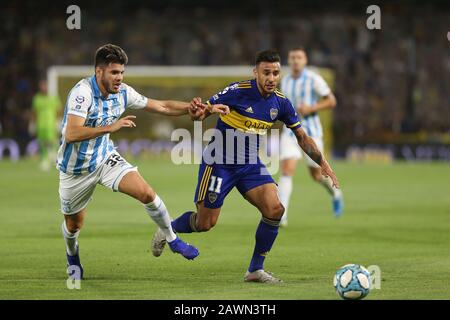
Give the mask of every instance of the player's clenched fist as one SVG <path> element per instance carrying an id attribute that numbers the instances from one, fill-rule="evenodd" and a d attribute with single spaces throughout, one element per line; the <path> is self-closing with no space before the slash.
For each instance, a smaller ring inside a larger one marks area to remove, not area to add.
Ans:
<path id="1" fill-rule="evenodd" d="M 196 97 L 191 100 L 188 112 L 192 120 L 203 120 L 205 113 L 206 105 L 202 104 L 201 98 L 200 97 Z"/>
<path id="2" fill-rule="evenodd" d="M 206 107 L 206 105 L 202 103 L 202 99 L 199 97 L 194 97 L 191 101 L 190 103 L 190 107 L 193 111 L 197 111 L 199 109 L 203 109 L 203 111 Z"/>
<path id="3" fill-rule="evenodd" d="M 207 106 L 207 110 L 211 113 L 217 113 L 221 114 L 226 115 L 230 113 L 230 110 L 228 106 L 223 104 L 216 104 L 212 105 L 209 105 Z"/>
<path id="4" fill-rule="evenodd" d="M 202 103 L 201 97 L 196 97 L 191 100 L 190 105 L 188 111 L 190 116 L 192 120 L 202 120 L 210 114 L 218 113 L 224 115 L 230 114 L 230 110 L 227 105 L 219 104 L 214 104 L 214 105 Z"/>
<path id="5" fill-rule="evenodd" d="M 130 115 L 120 119 L 116 122 L 114 124 L 110 125 L 110 133 L 115 132 L 119 130 L 124 127 L 136 127 L 136 124 L 130 119 L 134 119 L 137 117 L 133 115 Z"/>

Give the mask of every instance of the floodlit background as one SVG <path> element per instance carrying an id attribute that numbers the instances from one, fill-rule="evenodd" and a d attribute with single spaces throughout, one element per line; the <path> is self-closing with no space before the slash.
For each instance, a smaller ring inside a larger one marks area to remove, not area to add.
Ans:
<path id="1" fill-rule="evenodd" d="M 450 95 L 450 5 L 449 1 L 384 1 L 378 3 L 381 9 L 381 30 L 369 30 L 366 26 L 368 1 L 231 1 L 183 0 L 112 1 L 2 1 L 0 14 L 0 230 L 0 298 L 66 298 L 63 239 L 59 235 L 60 217 L 56 169 L 41 171 L 32 102 L 41 79 L 48 79 L 50 92 L 58 96 L 61 102 L 60 117 L 69 89 L 81 78 L 93 74 L 94 51 L 107 42 L 119 45 L 128 53 L 129 67 L 124 80 L 145 95 L 159 99 L 189 100 L 197 95 L 208 99 L 232 81 L 248 79 L 256 52 L 268 48 L 278 49 L 286 66 L 288 48 L 303 46 L 308 51 L 309 61 L 325 78 L 336 95 L 338 104 L 335 110 L 322 114 L 327 153 L 341 181 L 346 203 L 345 213 L 338 222 L 332 217 L 328 196 L 309 179 L 304 165 L 300 165 L 295 180 L 290 225 L 279 238 L 270 258 L 269 266 L 288 283 L 284 288 L 249 288 L 241 282 L 251 250 L 258 217 L 257 212 L 234 192 L 227 201 L 217 229 L 206 234 L 187 236 L 202 252 L 202 258 L 190 265 L 169 255 L 155 261 L 148 252 L 148 242 L 154 228 L 136 202 L 99 188 L 91 205 L 88 220 L 80 238 L 88 279 L 79 293 L 70 292 L 70 298 L 245 298 L 334 299 L 331 277 L 339 266 L 350 262 L 380 266 L 383 276 L 382 289 L 374 291 L 368 298 L 449 298 L 450 261 L 448 255 L 450 224 Z M 130 162 L 138 165 L 144 176 L 160 193 L 174 216 L 193 208 L 192 199 L 195 189 L 197 166 L 176 166 L 170 162 L 171 132 L 177 128 L 194 129 L 189 118 L 171 119 L 137 112 L 137 130 L 123 130 L 112 136 L 120 151 Z M 81 8 L 81 30 L 68 30 L 66 7 L 75 3 Z M 205 129 L 214 126 L 216 119 L 208 119 Z M 185 284 L 186 274 L 194 280 Z"/>

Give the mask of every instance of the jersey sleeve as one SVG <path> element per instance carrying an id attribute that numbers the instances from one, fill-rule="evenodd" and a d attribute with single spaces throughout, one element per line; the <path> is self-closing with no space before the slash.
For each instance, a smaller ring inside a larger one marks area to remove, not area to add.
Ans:
<path id="1" fill-rule="evenodd" d="M 281 105 L 281 111 L 282 111 L 281 115 L 279 119 L 280 120 L 289 128 L 293 130 L 297 129 L 297 128 L 301 127 L 301 122 L 298 114 L 291 102 L 287 99 L 283 99 L 283 101 Z"/>
<path id="2" fill-rule="evenodd" d="M 209 104 L 223 104 L 228 105 L 235 95 L 238 85 L 237 83 L 232 83 L 221 91 L 210 98 L 207 102 Z"/>
<path id="3" fill-rule="evenodd" d="M 92 94 L 90 90 L 85 86 L 81 85 L 74 88 L 71 92 L 68 97 L 67 104 L 67 114 L 75 115 L 80 117 L 87 118 L 88 111 L 92 103 Z"/>
<path id="4" fill-rule="evenodd" d="M 316 76 L 314 80 L 314 90 L 318 96 L 323 97 L 329 95 L 331 92 L 331 90 L 328 85 L 325 81 L 320 75 L 316 74 Z"/>
<path id="5" fill-rule="evenodd" d="M 146 107 L 148 100 L 148 98 L 141 94 L 136 91 L 135 89 L 128 85 L 126 85 L 126 103 L 125 108 L 136 109 L 141 109 Z"/>

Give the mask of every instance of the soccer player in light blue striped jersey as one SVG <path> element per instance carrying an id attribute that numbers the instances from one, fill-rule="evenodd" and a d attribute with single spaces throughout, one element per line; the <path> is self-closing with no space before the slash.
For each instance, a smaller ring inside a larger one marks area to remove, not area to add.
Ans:
<path id="1" fill-rule="evenodd" d="M 134 116 L 120 117 L 126 109 L 141 109 L 149 112 L 172 116 L 190 115 L 194 121 L 201 115 L 194 102 L 162 101 L 148 98 L 138 93 L 131 87 L 122 82 L 125 68 L 128 58 L 125 52 L 118 46 L 107 44 L 98 49 L 95 56 L 95 74 L 78 82 L 69 93 L 66 104 L 62 126 L 62 137 L 58 154 L 57 167 L 60 172 L 59 192 L 62 212 L 65 218 L 62 224 L 62 232 L 66 245 L 68 272 L 71 279 L 81 279 L 83 275 L 83 268 L 80 261 L 78 239 L 88 205 L 97 184 L 101 184 L 113 191 L 119 191 L 136 199 L 142 203 L 146 212 L 162 231 L 172 251 L 180 254 L 188 259 L 193 259 L 199 255 L 197 248 L 182 241 L 172 230 L 170 216 L 163 201 L 132 165 L 119 155 L 110 139 L 109 134 L 127 127 L 135 127 Z"/>
<path id="2" fill-rule="evenodd" d="M 323 151 L 323 132 L 319 116 L 319 112 L 323 110 L 335 108 L 336 104 L 336 99 L 326 82 L 318 73 L 307 67 L 308 58 L 304 48 L 298 47 L 290 50 L 288 54 L 288 61 L 290 68 L 290 73 L 282 78 L 281 85 L 281 90 L 297 109 L 302 116 L 302 124 L 305 131 L 315 142 L 322 153 Z M 281 223 L 282 226 L 287 226 L 287 222 L 289 201 L 293 188 L 293 184 L 292 180 L 295 173 L 298 160 L 305 157 L 312 178 L 326 189 L 332 197 L 332 205 L 335 216 L 341 216 L 343 208 L 343 196 L 341 190 L 334 187 L 330 178 L 322 175 L 320 167 L 305 154 L 299 147 L 296 139 L 291 130 L 283 128 L 280 144 L 280 155 L 282 175 L 279 180 L 279 193 L 281 201 L 285 207 L 285 211 Z"/>

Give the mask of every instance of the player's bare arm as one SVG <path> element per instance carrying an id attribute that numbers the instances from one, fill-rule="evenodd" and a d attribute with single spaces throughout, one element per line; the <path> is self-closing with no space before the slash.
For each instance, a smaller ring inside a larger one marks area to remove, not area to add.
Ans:
<path id="1" fill-rule="evenodd" d="M 145 110 L 152 113 L 157 113 L 170 116 L 178 116 L 188 114 L 190 115 L 192 120 L 202 120 L 208 116 L 204 113 L 207 111 L 208 115 L 212 113 L 224 113 L 223 109 L 229 109 L 226 107 L 216 106 L 212 108 L 208 108 L 206 105 L 201 102 L 201 98 L 195 97 L 190 103 L 186 102 L 176 101 L 164 101 L 152 99 L 148 99 L 148 102 Z"/>
<path id="2" fill-rule="evenodd" d="M 144 110 L 151 113 L 156 113 L 165 115 L 170 116 L 178 116 L 188 114 L 188 110 L 191 104 L 187 102 L 168 100 L 158 100 L 149 98 L 146 106 Z"/>
<path id="3" fill-rule="evenodd" d="M 339 183 L 337 178 L 327 161 L 318 148 L 313 139 L 308 136 L 303 129 L 297 127 L 294 131 L 296 137 L 299 145 L 309 157 L 321 167 L 322 173 L 324 176 L 328 176 L 332 179 L 334 187 L 339 188 Z"/>
<path id="4" fill-rule="evenodd" d="M 330 94 L 324 97 L 318 102 L 314 105 L 310 105 L 302 104 L 298 107 L 298 111 L 302 116 L 306 116 L 312 113 L 317 112 L 322 110 L 331 109 L 335 108 L 337 103 L 336 99 L 333 93 L 330 93 Z"/>
<path id="5" fill-rule="evenodd" d="M 137 127 L 133 120 L 137 116 L 130 115 L 125 117 L 110 125 L 97 127 L 90 127 L 84 126 L 85 118 L 79 116 L 73 115 L 68 115 L 67 121 L 67 125 L 64 137 L 67 143 L 77 142 L 94 138 L 108 133 L 112 133 L 117 131 L 125 127 Z"/>

